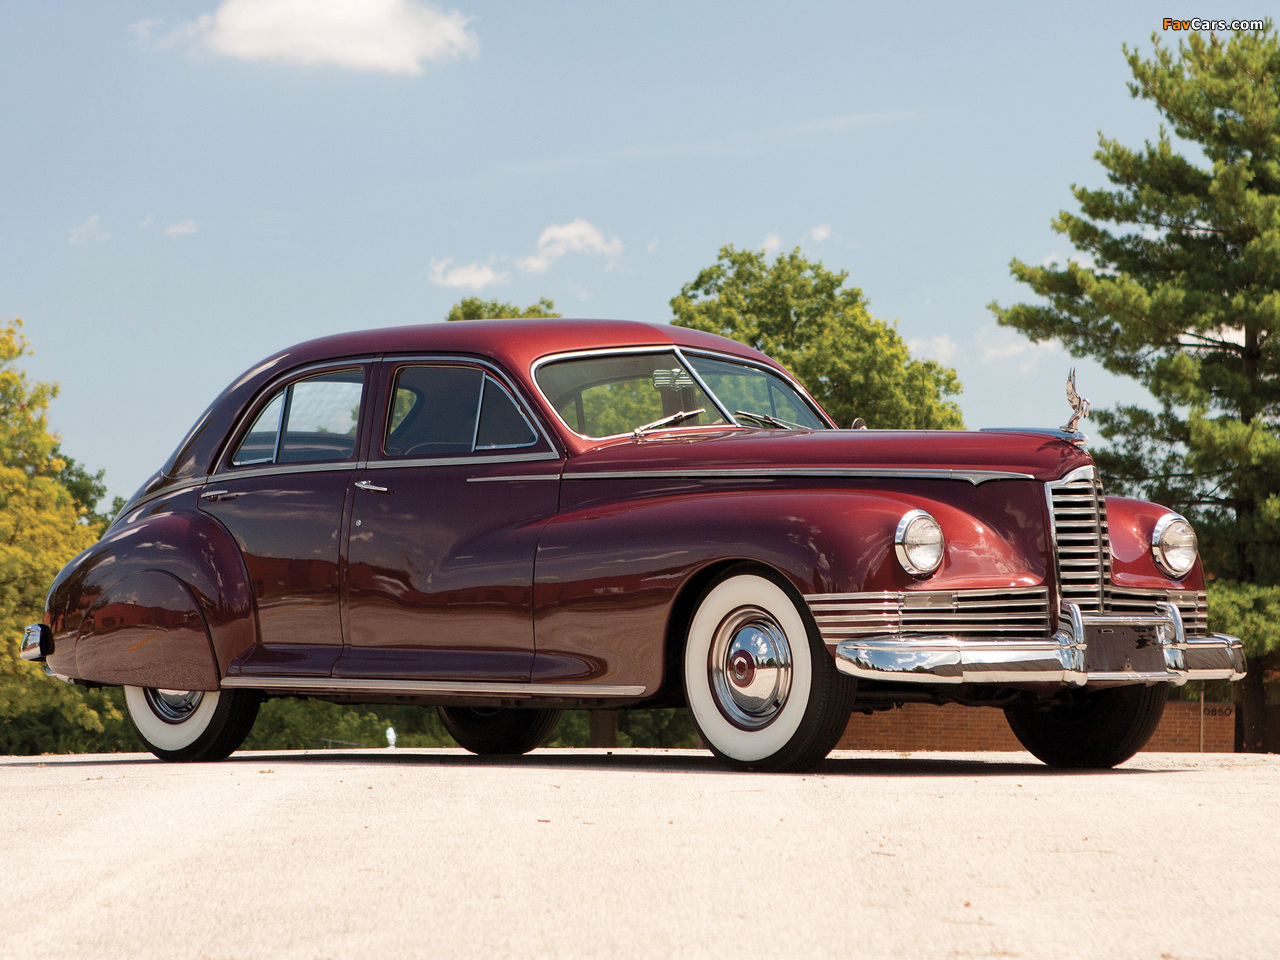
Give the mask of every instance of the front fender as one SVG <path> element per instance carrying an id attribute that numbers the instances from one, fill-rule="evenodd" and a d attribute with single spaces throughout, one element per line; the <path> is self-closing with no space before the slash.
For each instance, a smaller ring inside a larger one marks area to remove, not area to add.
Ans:
<path id="1" fill-rule="evenodd" d="M 1042 484 L 1010 484 L 998 493 L 945 480 L 894 491 L 820 488 L 701 490 L 571 506 L 547 523 L 538 547 L 535 582 L 535 680 L 609 679 L 614 683 L 642 684 L 652 691 L 660 684 L 667 627 L 675 599 L 692 578 L 714 564 L 737 560 L 753 560 L 778 570 L 803 595 L 881 590 L 1003 588 L 1043 584 L 1047 565 Z M 903 514 L 914 507 L 930 510 L 942 525 L 949 545 L 943 570 L 925 582 L 914 579 L 897 564 L 892 536 Z M 573 490 L 563 498 L 572 505 Z"/>
<path id="2" fill-rule="evenodd" d="M 70 562 L 55 580 L 48 599 L 46 619 L 53 634 L 53 649 L 47 661 L 52 672 L 71 678 L 118 684 L 118 669 L 112 668 L 110 676 L 83 674 L 79 645 L 87 640 L 84 664 L 98 671 L 114 658 L 119 644 L 102 638 L 96 613 L 117 602 L 135 609 L 119 612 L 137 620 L 139 625 L 175 629 L 173 617 L 194 612 L 200 617 L 211 650 L 216 678 L 224 675 L 230 662 L 257 642 L 257 628 L 251 584 L 238 548 L 224 527 L 197 509 L 198 491 L 188 489 L 150 503 L 115 522 L 100 541 Z M 197 647 L 190 636 L 178 642 L 176 633 L 160 646 L 176 643 Z M 211 689 L 216 688 L 164 683 L 148 684 L 183 689 Z M 187 669 L 202 677 L 208 665 L 196 669 L 193 660 Z M 176 581 L 189 598 L 185 601 L 169 580 Z M 193 620 L 181 629 L 196 632 Z M 139 650 L 157 649 L 150 641 Z M 92 625 L 85 624 L 93 613 Z"/>

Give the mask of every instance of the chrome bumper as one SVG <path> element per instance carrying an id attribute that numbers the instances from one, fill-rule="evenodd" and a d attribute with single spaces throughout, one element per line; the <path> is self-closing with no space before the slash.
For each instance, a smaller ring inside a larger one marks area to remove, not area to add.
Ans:
<path id="1" fill-rule="evenodd" d="M 843 641 L 835 646 L 836 666 L 843 673 L 864 679 L 937 684 L 986 683 L 1055 683 L 1078 687 L 1090 682 L 1125 683 L 1169 682 L 1179 686 L 1189 680 L 1238 680 L 1244 678 L 1246 666 L 1240 639 L 1222 634 L 1187 638 L 1178 606 L 1163 601 L 1153 616 L 1083 614 L 1076 603 L 1063 603 L 1063 624 L 1046 640 L 976 638 L 949 636 L 882 636 Z M 1117 628 L 1153 628 L 1164 668 L 1152 670 L 1089 670 L 1089 634 Z"/>
<path id="2" fill-rule="evenodd" d="M 49 627 L 44 624 L 33 624 L 26 627 L 20 645 L 20 657 L 25 660 L 34 661 L 44 661 L 52 650 L 52 635 Z"/>

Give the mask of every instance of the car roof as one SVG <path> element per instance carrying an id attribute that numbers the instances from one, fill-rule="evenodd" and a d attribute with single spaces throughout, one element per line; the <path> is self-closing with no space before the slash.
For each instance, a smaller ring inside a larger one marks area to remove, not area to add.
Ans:
<path id="1" fill-rule="evenodd" d="M 781 369 L 774 360 L 752 348 L 722 336 L 667 324 L 612 320 L 555 318 L 551 319 L 510 319 L 440 322 L 361 330 L 322 337 L 291 346 L 257 363 L 229 385 L 200 418 L 160 471 L 146 482 L 137 495 L 151 492 L 174 481 L 195 479 L 209 470 L 214 454 L 245 407 L 263 385 L 283 373 L 311 364 L 347 358 L 442 353 L 472 355 L 493 359 L 528 387 L 530 365 L 540 357 L 580 350 L 595 350 L 634 346 L 677 346 L 718 351 Z"/>
<path id="2" fill-rule="evenodd" d="M 524 371 L 539 357 L 576 350 L 613 348 L 622 346 L 673 345 L 716 350 L 760 361 L 765 357 L 750 347 L 717 335 L 668 324 L 602 319 L 509 319 L 442 322 L 371 329 L 333 335 L 302 343 L 281 352 L 288 357 L 288 366 L 350 356 L 436 352 L 476 354 L 495 359 L 514 372 Z"/>

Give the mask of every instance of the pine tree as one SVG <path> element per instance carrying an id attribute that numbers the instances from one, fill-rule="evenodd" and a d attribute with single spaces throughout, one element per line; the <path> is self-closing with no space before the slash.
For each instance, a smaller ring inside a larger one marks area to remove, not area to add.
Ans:
<path id="1" fill-rule="evenodd" d="M 1081 254 L 1064 265 L 1033 266 L 1014 259 L 1012 274 L 1048 302 L 992 308 L 999 320 L 1038 341 L 1058 339 L 1076 356 L 1093 356 L 1111 371 L 1135 378 L 1152 393 L 1157 408 L 1119 407 L 1098 414 L 1101 435 L 1112 443 L 1095 454 L 1111 488 L 1142 495 L 1183 511 L 1197 524 L 1210 585 L 1211 624 L 1244 636 L 1252 665 L 1244 687 L 1247 748 L 1265 749 L 1263 674 L 1275 668 L 1280 640 L 1280 217 L 1280 42 L 1270 20 L 1261 30 L 1221 37 L 1194 33 L 1173 52 L 1156 35 L 1150 60 L 1124 47 L 1132 75 L 1130 94 L 1154 104 L 1164 120 L 1158 139 L 1134 150 L 1102 135 L 1096 156 L 1112 185 L 1106 189 L 1072 188 L 1081 212 L 1061 212 L 1052 224 Z"/>

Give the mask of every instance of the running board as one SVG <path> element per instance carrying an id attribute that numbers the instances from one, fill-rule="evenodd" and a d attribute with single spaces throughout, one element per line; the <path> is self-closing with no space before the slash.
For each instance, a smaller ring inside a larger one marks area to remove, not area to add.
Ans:
<path id="1" fill-rule="evenodd" d="M 578 683 L 544 683 L 432 680 L 413 680 L 313 677 L 236 676 L 223 678 L 221 688 L 281 691 L 303 694 L 331 693 L 339 694 L 447 695 L 499 697 L 505 699 L 519 699 L 539 697 L 578 699 L 632 698 L 643 696 L 647 688 L 641 685 L 613 685 Z"/>

